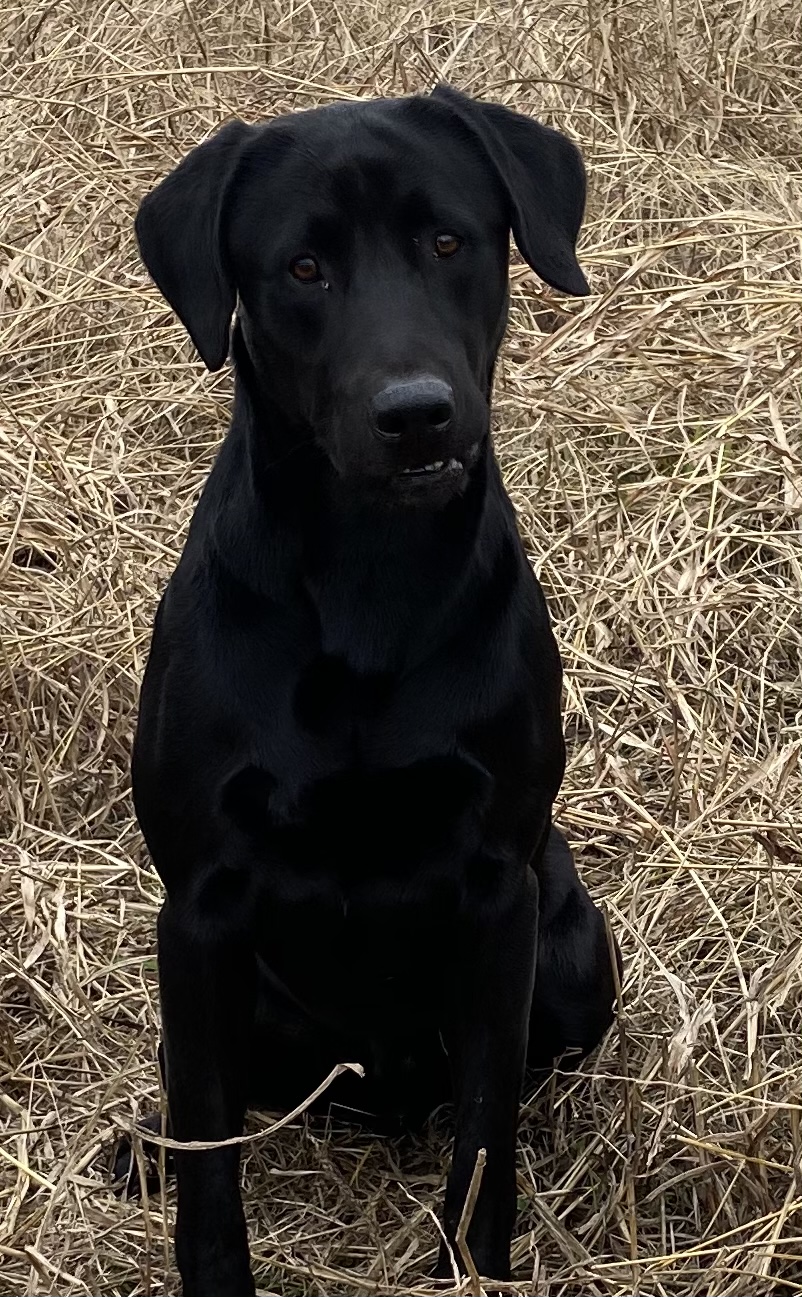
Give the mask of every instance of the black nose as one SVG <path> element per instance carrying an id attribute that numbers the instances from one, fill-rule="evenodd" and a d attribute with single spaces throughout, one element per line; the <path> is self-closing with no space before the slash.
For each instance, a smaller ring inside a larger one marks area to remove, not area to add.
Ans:
<path id="1" fill-rule="evenodd" d="M 451 387 L 443 381 L 430 377 L 421 377 L 392 383 L 377 394 L 370 405 L 376 434 L 385 439 L 397 439 L 409 433 L 443 432 L 447 430 L 454 416 L 453 393 Z"/>

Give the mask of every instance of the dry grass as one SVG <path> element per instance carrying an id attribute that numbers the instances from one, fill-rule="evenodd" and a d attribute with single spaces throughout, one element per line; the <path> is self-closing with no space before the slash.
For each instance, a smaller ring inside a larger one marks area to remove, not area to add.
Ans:
<path id="1" fill-rule="evenodd" d="M 596 294 L 586 303 L 554 303 L 523 267 L 516 270 L 513 321 L 497 388 L 498 442 L 507 480 L 550 602 L 564 654 L 570 765 L 558 810 L 595 896 L 603 896 L 626 952 L 627 982 L 621 1028 L 582 1071 L 532 1097 L 523 1120 L 519 1160 L 521 1210 L 513 1255 L 521 1294 L 802 1294 L 802 974 L 800 868 L 802 465 L 800 442 L 800 12 L 798 0 L 545 0 L 538 5 L 437 0 L 414 7 L 336 0 L 67 0 L 31 5 L 11 0 L 2 17 L 0 444 L 2 674 L 0 1112 L 0 1293 L 149 1294 L 175 1286 L 167 1240 L 174 1194 L 144 1206 L 117 1202 L 106 1186 L 103 1161 L 112 1133 L 157 1098 L 154 922 L 160 892 L 132 818 L 127 771 L 132 722 L 154 606 L 225 425 L 231 381 L 206 375 L 136 259 L 130 222 L 139 196 L 209 129 L 234 111 L 249 119 L 326 100 L 428 87 L 438 75 L 547 118 L 582 142 L 593 181 L 582 257 Z M 447 1144 L 438 1128 L 410 1147 L 337 1135 L 301 1122 L 248 1148 L 245 1178 L 259 1288 L 270 1293 L 426 1293 Z"/>

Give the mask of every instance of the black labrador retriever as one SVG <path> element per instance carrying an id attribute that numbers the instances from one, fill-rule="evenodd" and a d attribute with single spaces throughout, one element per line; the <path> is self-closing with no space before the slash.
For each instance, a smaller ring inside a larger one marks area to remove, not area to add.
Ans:
<path id="1" fill-rule="evenodd" d="M 135 223 L 143 261 L 211 371 L 221 368 L 232 348 L 236 380 L 233 418 L 156 617 L 133 755 L 136 814 L 167 894 L 157 927 L 166 1079 L 172 1134 L 181 1142 L 239 1137 L 247 1105 L 283 1108 L 300 1102 L 338 1061 L 360 1062 L 367 1075 L 335 1081 L 340 1105 L 413 1123 L 450 1098 L 455 1110 L 455 1143 L 445 1199 L 444 1234 L 453 1245 L 479 1148 L 487 1159 L 467 1241 L 477 1269 L 496 1280 L 508 1278 L 516 1201 L 516 1126 L 525 1065 L 544 1066 L 566 1049 L 592 1050 L 612 1019 L 614 980 L 604 922 L 579 881 L 569 849 L 550 817 L 565 765 L 560 713 L 561 666 L 542 593 L 525 556 L 489 438 L 491 381 L 507 317 L 509 234 L 544 281 L 572 295 L 589 291 L 574 251 L 586 193 L 581 155 L 564 136 L 514 112 L 441 87 L 428 96 L 329 106 L 253 127 L 234 121 L 194 151 L 143 201 Z M 254 1292 L 234 1146 L 177 1152 L 176 1252 L 186 1297 L 246 1297 Z M 451 1274 L 450 1247 L 442 1246 L 438 1273 Z"/>

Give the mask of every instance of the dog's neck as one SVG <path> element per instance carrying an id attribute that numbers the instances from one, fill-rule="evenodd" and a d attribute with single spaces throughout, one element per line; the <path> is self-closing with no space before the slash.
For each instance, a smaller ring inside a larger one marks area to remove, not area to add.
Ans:
<path id="1" fill-rule="evenodd" d="M 501 540 L 509 528 L 497 466 L 489 442 L 473 468 L 464 494 L 438 510 L 381 506 L 381 502 L 366 502 L 357 489 L 340 478 L 307 429 L 292 426 L 264 393 L 253 389 L 246 366 L 238 365 L 233 422 L 219 461 L 221 491 L 217 492 L 213 533 L 220 560 L 254 591 L 282 603 L 299 597 L 311 600 L 319 617 L 322 652 L 347 658 L 354 668 L 368 673 L 402 669 L 425 657 L 430 647 L 438 643 L 463 602 L 467 588 L 477 589 L 479 555 L 494 555 L 495 544 L 481 544 L 479 539 L 496 530 Z M 225 488 L 236 479 L 237 491 Z"/>

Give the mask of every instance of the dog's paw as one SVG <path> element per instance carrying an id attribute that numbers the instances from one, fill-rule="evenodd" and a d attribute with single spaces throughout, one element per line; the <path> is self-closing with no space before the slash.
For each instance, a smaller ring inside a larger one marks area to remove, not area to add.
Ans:
<path id="1" fill-rule="evenodd" d="M 141 1167 L 145 1175 L 145 1187 L 149 1195 L 159 1191 L 160 1184 L 159 1161 L 159 1146 L 143 1138 L 141 1145 L 141 1160 L 135 1155 L 132 1138 L 127 1133 L 119 1139 L 113 1151 L 110 1171 L 112 1187 L 117 1196 L 135 1200 L 142 1196 Z M 154 1112 L 139 1119 L 136 1126 L 144 1134 L 162 1134 L 162 1118 L 160 1113 Z M 168 1175 L 172 1170 L 172 1156 L 168 1148 L 165 1159 L 165 1168 Z"/>

